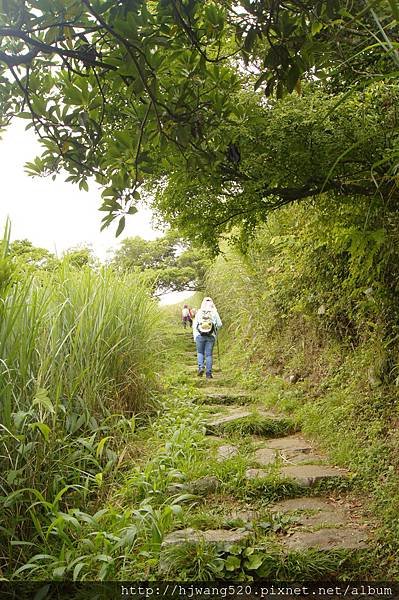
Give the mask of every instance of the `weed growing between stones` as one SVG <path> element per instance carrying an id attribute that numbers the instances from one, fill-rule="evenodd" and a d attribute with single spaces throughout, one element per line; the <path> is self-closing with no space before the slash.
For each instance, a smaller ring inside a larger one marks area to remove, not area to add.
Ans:
<path id="1" fill-rule="evenodd" d="M 236 422 L 226 423 L 216 426 L 213 428 L 215 432 L 221 431 L 225 434 L 236 434 L 241 436 L 250 435 L 257 435 L 267 437 L 277 437 L 287 435 L 298 431 L 298 428 L 295 422 L 289 419 L 284 418 L 278 419 L 266 418 L 259 414 L 254 413 L 254 414 L 243 418 Z"/>

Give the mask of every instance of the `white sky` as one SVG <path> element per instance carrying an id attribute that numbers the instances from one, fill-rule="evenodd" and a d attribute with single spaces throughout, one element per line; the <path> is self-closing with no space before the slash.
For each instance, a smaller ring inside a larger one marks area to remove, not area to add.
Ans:
<path id="1" fill-rule="evenodd" d="M 101 260 L 105 259 L 107 250 L 118 247 L 120 241 L 126 237 L 138 235 L 146 239 L 154 239 L 163 234 L 151 228 L 151 211 L 143 208 L 135 215 L 127 217 L 125 230 L 119 237 L 115 238 L 117 223 L 100 233 L 101 219 L 105 214 L 98 210 L 101 203 L 101 191 L 95 183 L 90 184 L 89 192 L 80 191 L 77 185 L 63 181 L 67 176 L 60 176 L 54 181 L 50 178 L 31 178 L 24 171 L 24 165 L 42 151 L 32 130 L 24 131 L 25 122 L 15 121 L 0 138 L 0 226 L 1 234 L 8 215 L 11 220 L 12 228 L 11 235 L 12 239 L 29 239 L 34 245 L 44 247 L 59 255 L 65 250 L 80 244 L 91 244 L 94 252 Z"/>
<path id="2" fill-rule="evenodd" d="M 151 226 L 151 210 L 143 208 L 135 215 L 127 216 L 125 230 L 119 237 L 115 238 L 117 223 L 100 232 L 101 220 L 105 214 L 98 210 L 101 203 L 101 191 L 95 183 L 90 184 L 89 192 L 80 191 L 77 185 L 65 182 L 62 174 L 54 181 L 50 178 L 31 178 L 24 172 L 24 165 L 42 151 L 32 130 L 24 131 L 26 121 L 14 121 L 3 134 L 0 140 L 0 236 L 1 238 L 7 217 L 11 218 L 11 239 L 28 239 L 36 246 L 44 247 L 60 256 L 67 249 L 82 244 L 90 244 L 95 254 L 102 260 L 106 258 L 108 250 L 117 248 L 121 240 L 127 237 L 138 235 L 146 239 L 155 239 L 163 234 L 158 231 L 154 231 Z M 179 302 L 193 294 L 186 292 L 164 294 L 160 304 Z"/>

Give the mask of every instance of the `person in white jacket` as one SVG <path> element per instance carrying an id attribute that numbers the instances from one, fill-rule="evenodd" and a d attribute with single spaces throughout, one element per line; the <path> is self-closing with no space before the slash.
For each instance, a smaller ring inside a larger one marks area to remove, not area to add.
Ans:
<path id="1" fill-rule="evenodd" d="M 198 376 L 203 376 L 205 366 L 206 378 L 208 379 L 212 378 L 213 353 L 213 349 L 218 331 L 222 325 L 222 322 L 215 306 L 211 298 L 205 296 L 200 308 L 196 314 L 193 323 L 193 335 L 197 350 L 198 368 Z"/>

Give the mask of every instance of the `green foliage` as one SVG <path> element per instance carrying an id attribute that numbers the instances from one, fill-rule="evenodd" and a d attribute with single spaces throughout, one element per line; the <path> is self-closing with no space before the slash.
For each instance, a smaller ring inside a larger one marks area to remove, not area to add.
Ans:
<path id="1" fill-rule="evenodd" d="M 315 197 L 322 207 L 339 199 L 344 211 L 353 197 L 362 207 L 362 212 L 355 208 L 358 218 L 370 223 L 368 209 L 374 214 L 377 206 L 383 212 L 379 197 L 388 198 L 388 210 L 394 210 L 397 192 L 395 181 L 395 171 L 397 144 L 397 125 L 396 106 L 398 94 L 398 85 L 379 82 L 369 86 L 366 90 L 332 96 L 320 90 L 306 89 L 303 97 L 290 96 L 278 102 L 263 103 L 257 94 L 242 92 L 236 95 L 236 109 L 240 117 L 226 121 L 213 131 L 213 140 L 209 145 L 209 150 L 215 153 L 212 174 L 206 169 L 185 172 L 182 158 L 175 166 L 168 166 L 167 171 L 158 170 L 154 178 L 154 186 L 157 192 L 155 206 L 165 220 L 192 239 L 205 243 L 217 253 L 222 237 L 238 242 L 245 248 L 258 225 L 267 221 L 271 211 L 297 201 Z M 218 153 L 231 140 L 235 141 L 240 153 L 240 161 L 235 164 L 226 152 L 220 157 Z M 353 252 L 357 243 L 353 240 Z"/>
<path id="2" fill-rule="evenodd" d="M 0 504 L 3 517 L 1 536 L 7 564 L 1 563 L 2 572 L 11 573 L 23 565 L 28 553 L 38 551 L 51 555 L 58 542 L 69 548 L 73 547 L 76 532 L 89 520 L 79 509 L 103 490 L 117 474 L 125 449 L 125 444 L 134 434 L 135 425 L 134 414 L 150 410 L 155 384 L 155 374 L 162 359 L 162 314 L 139 275 L 118 276 L 107 268 L 96 272 L 87 266 L 71 267 L 65 261 L 53 272 L 43 270 L 20 277 L 3 288 L 0 306 L 0 345 L 2 360 L 0 371 L 0 443 L 1 451 Z M 49 576 L 57 578 L 66 572 L 72 574 L 75 563 L 61 572 L 53 561 Z M 41 572 L 36 559 L 28 569 L 33 573 Z"/>
<path id="3" fill-rule="evenodd" d="M 158 294 L 173 291 L 197 290 L 203 288 L 206 271 L 210 264 L 209 253 L 205 247 L 197 248 L 186 244 L 183 239 L 171 232 L 167 232 L 163 237 L 149 242 L 138 236 L 123 240 L 120 247 L 115 253 L 109 264 L 119 272 L 145 272 L 148 279 Z"/>
<path id="4" fill-rule="evenodd" d="M 71 267 L 77 268 L 79 269 L 84 267 L 99 268 L 100 264 L 93 254 L 93 251 L 91 247 L 82 245 L 84 246 L 69 249 L 63 253 L 62 262 L 67 264 Z"/>
<path id="5" fill-rule="evenodd" d="M 58 265 L 58 261 L 54 254 L 53 254 L 46 249 L 34 246 L 29 240 L 25 239 L 23 240 L 17 240 L 9 244 L 9 256 L 15 264 L 17 271 L 23 274 L 37 270 L 37 269 L 52 270 Z"/>
<path id="6" fill-rule="evenodd" d="M 182 581 L 211 581 L 222 578 L 222 573 L 226 564 L 219 549 L 215 546 L 204 543 L 192 543 L 188 542 L 183 544 L 173 545 L 163 551 L 163 571 L 168 578 L 179 575 Z"/>
<path id="7" fill-rule="evenodd" d="M 208 283 L 209 292 L 223 309 L 224 328 L 220 338 L 227 364 L 245 366 L 249 387 L 265 387 L 264 400 L 268 407 L 286 411 L 336 464 L 348 467 L 352 474 L 341 490 L 352 490 L 370 495 L 370 505 L 380 525 L 380 560 L 391 574 L 397 573 L 397 561 L 391 557 L 398 542 L 395 512 L 398 498 L 395 482 L 398 465 L 396 408 L 398 401 L 397 385 L 398 357 L 396 346 L 399 305 L 396 286 L 399 258 L 397 251 L 398 225 L 395 206 L 385 199 L 376 197 L 370 200 L 338 202 L 326 197 L 316 205 L 309 203 L 282 209 L 269 218 L 267 225 L 258 231 L 244 256 L 230 249 L 215 264 Z M 331 491 L 327 484 L 317 491 Z M 238 368 L 233 366 L 230 375 Z"/>
<path id="8" fill-rule="evenodd" d="M 88 179 L 94 177 L 102 187 L 103 226 L 119 218 L 118 235 L 124 229 L 126 216 L 137 212 L 136 202 L 145 195 L 145 183 L 155 174 L 163 175 L 175 170 L 186 180 L 203 172 L 208 182 L 220 174 L 227 157 L 227 171 L 247 173 L 240 167 L 241 139 L 236 126 L 234 137 L 227 131 L 232 123 L 246 125 L 252 114 L 235 94 L 241 89 L 259 89 L 254 101 L 261 107 L 261 91 L 281 99 L 287 91 L 301 93 L 301 80 L 333 87 L 339 70 L 344 69 L 339 88 L 349 92 L 352 86 L 367 87 L 370 78 L 394 78 L 399 62 L 393 32 L 397 24 L 396 2 L 349 6 L 342 0 L 318 1 L 310 6 L 290 3 L 280 10 L 279 4 L 257 0 L 214 2 L 172 0 L 168 2 L 109 2 L 29 0 L 20 5 L 19 0 L 9 0 L 0 4 L 1 68 L 0 125 L 5 126 L 14 115 L 26 120 L 40 135 L 44 153 L 27 164 L 31 175 L 56 175 L 64 169 L 81 189 L 88 189 Z M 251 134 L 251 156 L 256 148 L 258 136 Z M 194 198 L 187 193 L 183 204 L 192 204 Z M 237 201 L 233 213 L 243 214 Z M 385 158 L 376 153 L 375 160 L 380 164 Z M 278 188 L 272 179 L 267 186 Z M 227 125 L 223 136 L 219 132 Z"/>

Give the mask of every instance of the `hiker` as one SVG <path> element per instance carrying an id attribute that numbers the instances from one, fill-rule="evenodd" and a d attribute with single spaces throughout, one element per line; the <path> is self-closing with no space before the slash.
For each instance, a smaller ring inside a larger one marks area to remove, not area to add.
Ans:
<path id="1" fill-rule="evenodd" d="M 190 311 L 187 304 L 184 304 L 184 306 L 182 310 L 182 320 L 183 326 L 186 330 L 187 322 L 191 328 L 192 322 L 192 320 L 190 315 Z"/>
<path id="2" fill-rule="evenodd" d="M 202 376 L 204 372 L 204 365 L 206 372 L 206 379 L 212 379 L 213 350 L 218 330 L 222 325 L 221 319 L 215 306 L 211 298 L 205 296 L 200 308 L 196 314 L 193 323 L 193 335 L 197 350 L 198 366 L 198 376 Z"/>
<path id="3" fill-rule="evenodd" d="M 197 312 L 197 310 L 196 309 L 192 307 L 193 308 L 189 308 L 190 316 L 192 320 L 193 322 L 194 320 L 195 316 Z"/>

